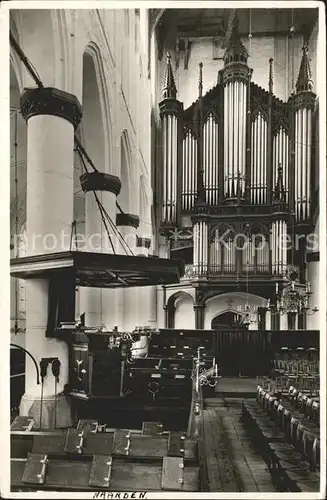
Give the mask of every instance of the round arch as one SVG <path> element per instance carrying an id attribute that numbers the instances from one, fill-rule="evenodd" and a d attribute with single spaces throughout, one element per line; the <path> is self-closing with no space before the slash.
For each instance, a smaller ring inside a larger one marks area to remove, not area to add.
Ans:
<path id="1" fill-rule="evenodd" d="M 97 97 L 98 115 L 101 123 L 103 144 L 103 165 L 99 165 L 97 168 L 103 172 L 117 175 L 117 171 L 115 169 L 113 160 L 112 143 L 113 145 L 112 133 L 113 129 L 111 115 L 111 104 L 108 92 L 108 87 L 105 75 L 103 60 L 100 49 L 95 42 L 89 42 L 84 51 L 83 58 L 83 115 L 84 113 L 84 89 L 85 81 L 87 81 L 86 68 L 91 70 L 93 85 L 97 87 L 95 93 Z"/>
<path id="2" fill-rule="evenodd" d="M 226 309 L 223 311 L 221 311 L 212 318 L 211 323 L 211 330 L 225 330 L 236 329 L 240 330 L 242 329 L 247 329 L 241 325 L 240 320 L 244 315 L 244 314 L 237 310 L 233 309 Z"/>
<path id="3" fill-rule="evenodd" d="M 210 298 L 206 301 L 205 314 L 205 329 L 211 329 L 212 320 L 216 317 L 229 311 L 232 311 L 240 314 L 237 307 L 246 305 L 247 300 L 250 305 L 258 307 L 263 307 L 267 306 L 267 299 L 253 294 L 247 294 L 244 292 L 230 292 L 225 294 L 216 295 Z"/>
<path id="4" fill-rule="evenodd" d="M 169 297 L 166 304 L 167 310 L 167 328 L 194 328 L 194 313 L 193 309 L 194 303 L 194 299 L 191 294 L 190 294 L 185 291 L 178 291 Z"/>

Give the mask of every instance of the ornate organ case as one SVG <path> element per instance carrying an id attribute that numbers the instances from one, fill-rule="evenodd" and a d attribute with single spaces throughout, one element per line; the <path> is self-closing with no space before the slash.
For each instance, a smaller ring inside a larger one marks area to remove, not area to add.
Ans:
<path id="1" fill-rule="evenodd" d="M 181 244 L 179 236 L 185 228 L 193 237 L 193 262 L 186 271 L 190 275 L 211 277 L 249 275 L 282 278 L 290 261 L 303 268 L 305 260 L 302 246 L 291 255 L 290 245 L 280 244 L 287 237 L 292 239 L 297 232 L 306 235 L 312 226 L 313 168 L 312 118 L 315 102 L 307 53 L 307 47 L 303 47 L 303 56 L 294 92 L 285 103 L 273 94 L 272 58 L 269 62 L 269 92 L 252 82 L 252 71 L 247 64 L 248 54 L 241 42 L 236 21 L 224 57 L 224 68 L 219 72 L 217 85 L 186 109 L 176 98 L 177 92 L 169 57 L 168 59 L 162 100 L 159 105 L 162 119 L 162 146 L 163 154 L 158 191 L 161 195 L 160 229 L 173 248 Z"/>

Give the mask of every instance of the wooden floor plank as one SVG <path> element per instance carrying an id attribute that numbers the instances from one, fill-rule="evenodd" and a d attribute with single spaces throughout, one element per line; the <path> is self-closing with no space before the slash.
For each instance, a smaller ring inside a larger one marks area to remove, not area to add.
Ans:
<path id="1" fill-rule="evenodd" d="M 204 439 L 205 456 L 206 460 L 208 477 L 209 487 L 209 491 L 223 491 L 221 479 L 219 473 L 217 461 L 215 451 L 215 445 L 213 440 L 211 424 L 210 417 L 210 410 L 204 410 L 203 413 Z"/>
<path id="2" fill-rule="evenodd" d="M 263 459 L 257 454 L 252 445 L 251 438 L 240 419 L 241 415 L 241 398 L 230 399 L 216 398 L 216 405 L 214 398 L 210 398 L 208 407 L 204 410 L 206 415 L 205 430 L 205 446 L 208 454 L 207 461 L 210 470 L 209 479 L 209 491 L 240 492 L 275 492 L 271 476 Z M 216 478 L 220 475 L 220 490 Z M 218 475 L 212 468 L 218 468 Z"/>

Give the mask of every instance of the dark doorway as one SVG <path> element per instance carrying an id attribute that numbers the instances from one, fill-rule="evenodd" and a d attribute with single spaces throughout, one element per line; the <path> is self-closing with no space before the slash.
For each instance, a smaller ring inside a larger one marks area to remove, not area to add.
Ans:
<path id="1" fill-rule="evenodd" d="M 247 330 L 246 326 L 241 324 L 240 319 L 241 321 L 241 315 L 234 312 L 228 311 L 213 318 L 211 325 L 212 330 L 224 330 L 222 331 L 231 330 Z"/>

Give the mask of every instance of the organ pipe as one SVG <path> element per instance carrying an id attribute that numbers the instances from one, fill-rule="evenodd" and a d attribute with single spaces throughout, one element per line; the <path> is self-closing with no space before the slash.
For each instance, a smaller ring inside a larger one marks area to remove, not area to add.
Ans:
<path id="1" fill-rule="evenodd" d="M 203 158 L 204 180 L 204 184 L 206 196 L 206 202 L 210 205 L 217 205 L 218 203 L 218 148 L 219 130 L 217 122 L 212 114 L 210 114 L 207 119 L 204 125 L 203 136 Z"/>
<path id="2" fill-rule="evenodd" d="M 250 183 L 251 203 L 258 204 L 263 204 L 267 203 L 267 122 L 263 115 L 260 112 L 251 125 L 251 179 Z"/>
<path id="3" fill-rule="evenodd" d="M 235 80 L 227 83 L 224 89 L 224 121 L 225 125 L 224 130 L 224 171 L 225 187 L 224 192 L 225 196 L 233 198 L 237 196 L 238 173 L 240 174 L 241 182 L 241 192 L 243 197 L 245 190 L 246 162 L 246 120 L 247 98 L 247 89 L 246 84 L 242 81 Z"/>
<path id="4" fill-rule="evenodd" d="M 207 273 L 208 263 L 208 226 L 207 222 L 203 220 L 198 220 L 200 221 L 195 222 L 193 228 L 193 245 L 194 249 L 193 256 L 193 263 L 196 270 L 197 274 L 202 275 Z"/>
<path id="5" fill-rule="evenodd" d="M 311 194 L 311 146 L 312 110 L 309 108 L 304 108 L 302 109 L 298 109 L 295 113 L 295 213 L 297 221 L 306 221 L 310 216 Z"/>
<path id="6" fill-rule="evenodd" d="M 273 188 L 276 186 L 278 178 L 278 170 L 281 165 L 283 174 L 282 177 L 283 184 L 285 191 L 286 196 L 286 200 L 288 203 L 289 195 L 289 138 L 284 128 L 280 127 L 277 133 L 273 139 Z"/>
<path id="7" fill-rule="evenodd" d="M 222 261 L 221 243 L 219 240 L 219 232 L 216 228 L 213 240 L 211 241 L 210 250 L 210 268 L 211 272 L 217 273 L 221 271 L 222 267 Z"/>
<path id="8" fill-rule="evenodd" d="M 285 272 L 286 267 L 287 263 L 287 246 L 286 241 L 287 229 L 287 225 L 286 221 L 280 220 L 275 220 L 272 224 L 271 240 L 272 258 L 272 274 L 281 275 Z"/>
<path id="9" fill-rule="evenodd" d="M 194 207 L 196 197 L 197 189 L 197 179 L 196 175 L 197 167 L 197 143 L 196 139 L 190 130 L 188 130 L 184 139 L 183 140 L 182 167 L 182 210 L 189 211 Z"/>
<path id="10" fill-rule="evenodd" d="M 176 212 L 177 202 L 177 178 L 178 174 L 177 170 L 178 160 L 178 130 L 177 117 L 173 115 L 167 114 L 162 117 L 163 141 L 163 205 L 162 220 L 167 223 L 176 223 L 177 211 Z"/>
<path id="11" fill-rule="evenodd" d="M 313 83 L 311 77 L 311 72 L 308 55 L 308 47 L 306 43 L 302 49 L 303 53 L 296 85 L 296 93 L 293 98 L 292 102 L 293 106 L 295 127 L 294 133 L 295 171 L 295 191 L 294 196 L 295 200 L 295 218 L 297 222 L 305 221 L 310 218 L 311 198 L 311 155 L 312 113 L 314 106 L 315 96 L 312 91 Z"/>

